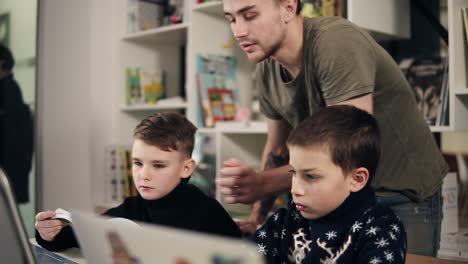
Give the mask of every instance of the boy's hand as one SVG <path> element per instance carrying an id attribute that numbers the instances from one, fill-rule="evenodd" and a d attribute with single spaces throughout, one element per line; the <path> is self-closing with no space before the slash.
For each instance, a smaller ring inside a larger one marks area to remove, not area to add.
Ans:
<path id="1" fill-rule="evenodd" d="M 50 210 L 38 213 L 35 217 L 35 228 L 36 228 L 43 239 L 50 242 L 54 240 L 55 237 L 61 230 L 66 224 L 63 222 L 64 221 L 51 219 L 51 218 L 55 216 L 57 214 L 53 211 Z"/>
<path id="2" fill-rule="evenodd" d="M 257 225 L 247 220 L 242 220 L 244 221 L 236 221 L 237 225 L 238 225 L 242 235 L 242 237 L 248 237 L 253 235 L 257 230 Z"/>

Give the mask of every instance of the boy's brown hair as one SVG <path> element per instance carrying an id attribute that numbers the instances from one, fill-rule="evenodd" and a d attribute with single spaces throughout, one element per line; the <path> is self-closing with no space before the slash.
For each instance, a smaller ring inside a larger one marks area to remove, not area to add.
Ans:
<path id="1" fill-rule="evenodd" d="M 167 151 L 179 151 L 189 158 L 191 157 L 194 146 L 194 137 L 197 129 L 190 121 L 180 114 L 176 113 L 168 112 L 166 113 L 157 113 L 150 116 L 141 121 L 141 122 L 134 130 L 134 138 L 139 139 L 149 145 L 156 146 L 161 149 Z"/>
<path id="2" fill-rule="evenodd" d="M 375 174 L 380 156 L 380 133 L 376 119 L 369 113 L 365 111 L 349 105 L 336 105 L 325 108 L 302 121 L 291 133 L 288 138 L 287 143 L 288 147 L 294 146 L 305 147 L 327 147 L 331 156 L 332 162 L 341 168 L 345 174 L 358 167 L 366 167 L 369 171 L 369 184 Z"/>

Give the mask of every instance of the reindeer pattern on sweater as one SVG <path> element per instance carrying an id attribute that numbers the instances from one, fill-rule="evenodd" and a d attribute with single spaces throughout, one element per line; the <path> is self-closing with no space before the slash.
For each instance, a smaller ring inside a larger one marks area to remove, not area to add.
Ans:
<path id="1" fill-rule="evenodd" d="M 374 194 L 364 191 L 350 196 L 331 214 L 316 220 L 309 220 L 302 217 L 295 207 L 294 202 L 289 203 L 288 209 L 282 208 L 275 212 L 253 237 L 259 253 L 264 255 L 268 263 L 353 263 L 386 264 L 405 263 L 406 247 L 406 235 L 403 225 L 397 216 L 388 208 L 376 205 Z"/>

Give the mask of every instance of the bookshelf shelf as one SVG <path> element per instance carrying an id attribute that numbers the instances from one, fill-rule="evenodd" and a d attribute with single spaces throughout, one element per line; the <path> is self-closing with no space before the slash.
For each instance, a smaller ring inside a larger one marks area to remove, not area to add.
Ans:
<path id="1" fill-rule="evenodd" d="M 129 105 L 131 106 L 124 105 L 120 107 L 122 111 L 127 112 L 151 111 L 158 110 L 171 110 L 186 109 L 187 105 L 186 103 L 173 103 L 171 104 L 149 104 L 133 105 Z"/>
<path id="2" fill-rule="evenodd" d="M 206 13 L 218 16 L 222 16 L 223 14 L 223 5 L 221 1 L 212 1 L 214 2 L 210 2 L 198 4 L 195 7 L 194 5 L 193 11 Z"/>
<path id="3" fill-rule="evenodd" d="M 213 128 L 199 128 L 198 127 L 197 132 L 204 134 L 212 134 L 216 132 L 217 131 Z"/>
<path id="4" fill-rule="evenodd" d="M 248 123 L 240 122 L 232 121 L 234 122 L 224 122 L 217 124 L 216 128 L 215 129 L 216 131 L 225 134 L 266 134 L 267 132 L 267 127 L 266 122 L 256 121 L 252 121 Z"/>
<path id="5" fill-rule="evenodd" d="M 179 24 L 172 25 L 164 26 L 153 29 L 137 32 L 131 33 L 127 33 L 121 38 L 126 41 L 147 42 L 165 42 L 177 44 L 184 44 L 186 41 L 186 37 L 187 33 L 188 25 L 187 23 L 183 23 Z"/>
<path id="6" fill-rule="evenodd" d="M 449 126 L 430 126 L 430 130 L 434 133 L 443 132 L 447 132 L 452 130 L 453 129 Z"/>
<path id="7" fill-rule="evenodd" d="M 468 88 L 458 88 L 460 89 L 455 89 L 454 92 L 455 95 L 462 96 L 468 95 Z"/>

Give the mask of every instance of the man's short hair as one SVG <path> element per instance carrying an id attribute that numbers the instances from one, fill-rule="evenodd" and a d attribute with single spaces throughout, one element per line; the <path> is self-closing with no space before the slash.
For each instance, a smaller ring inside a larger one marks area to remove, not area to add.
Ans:
<path id="1" fill-rule="evenodd" d="M 0 44 L 0 61 L 4 63 L 2 63 L 2 68 L 5 70 L 10 71 L 12 70 L 15 64 L 15 61 L 13 56 L 9 48 L 3 44 L 1 42 Z"/>
<path id="2" fill-rule="evenodd" d="M 376 171 L 380 155 L 380 133 L 376 119 L 369 113 L 353 106 L 345 105 L 336 105 L 325 108 L 302 121 L 291 133 L 287 141 L 288 147 L 294 146 L 305 147 L 328 147 L 332 162 L 340 167 L 345 174 L 359 167 L 366 167 L 369 171 L 369 183 L 370 183 Z"/>
<path id="3" fill-rule="evenodd" d="M 302 8 L 302 0 L 297 0 L 297 6 L 296 13 L 298 16 L 301 12 Z M 279 5 L 281 1 L 285 1 L 283 0 L 275 0 Z"/>
<path id="4" fill-rule="evenodd" d="M 139 139 L 149 145 L 156 146 L 161 149 L 167 151 L 178 151 L 189 157 L 191 157 L 194 146 L 194 137 L 197 129 L 190 121 L 180 114 L 166 112 L 168 113 L 157 113 L 150 116 L 141 121 L 140 125 L 137 125 L 134 131 L 134 138 Z"/>

